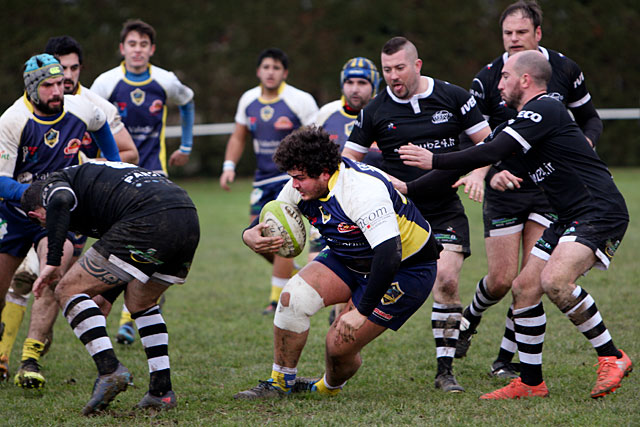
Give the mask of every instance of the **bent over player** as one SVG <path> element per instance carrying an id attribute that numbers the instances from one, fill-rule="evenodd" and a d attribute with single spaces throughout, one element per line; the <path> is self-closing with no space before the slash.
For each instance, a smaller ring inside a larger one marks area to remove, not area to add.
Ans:
<path id="1" fill-rule="evenodd" d="M 362 363 L 360 355 L 362 348 L 388 329 L 397 330 L 420 308 L 429 295 L 435 279 L 439 248 L 429 225 L 410 200 L 396 191 L 387 176 L 378 169 L 341 157 L 337 146 L 325 131 L 314 127 L 307 127 L 294 132 L 282 141 L 274 156 L 274 160 L 280 169 L 292 176 L 276 200 L 296 205 L 327 241 L 328 247 L 287 282 L 281 294 L 274 318 L 274 360 L 270 379 L 249 390 L 238 393 L 233 397 L 240 399 L 252 399 L 274 397 L 301 390 L 333 395 L 339 392 L 347 380 L 355 374 Z M 309 333 L 310 317 L 323 307 L 348 301 L 347 306 L 337 317 L 326 337 L 326 372 L 322 378 L 311 380 L 297 378 L 297 364 Z M 283 244 L 282 237 L 262 238 L 261 231 L 267 224 L 260 223 L 244 231 L 242 239 L 255 252 L 272 252 Z"/>
<path id="2" fill-rule="evenodd" d="M 513 309 L 515 336 L 520 360 L 521 374 L 505 387 L 480 397 L 484 399 L 510 399 L 531 396 L 548 396 L 548 390 L 542 375 L 542 350 L 546 326 L 546 318 L 541 299 L 544 293 L 564 313 L 593 346 L 598 356 L 597 381 L 591 392 L 591 398 L 597 398 L 617 390 L 623 377 L 632 371 L 632 362 L 626 354 L 615 346 L 592 296 L 574 282 L 592 267 L 607 269 L 626 231 L 629 217 L 625 201 L 606 166 L 593 150 L 587 139 L 561 102 L 546 93 L 546 87 L 552 73 L 548 59 L 538 51 L 528 50 L 511 56 L 504 65 L 499 86 L 503 98 L 508 106 L 518 111 L 517 117 L 499 126 L 486 143 L 457 153 L 435 154 L 423 148 L 410 145 L 401 147 L 399 153 L 406 164 L 428 169 L 472 168 L 509 158 L 517 160 L 534 183 L 543 189 L 553 209 L 557 212 L 558 220 L 545 230 L 531 252 L 530 259 L 513 283 Z M 520 185 L 522 179 L 505 170 L 499 173 L 498 184 L 502 190 Z"/>
<path id="3" fill-rule="evenodd" d="M 176 406 L 176 398 L 171 385 L 167 329 L 156 301 L 172 284 L 185 282 L 199 239 L 199 223 L 195 206 L 185 191 L 160 174 L 123 163 L 107 162 L 103 163 L 88 163 L 51 174 L 47 179 L 33 184 L 25 191 L 21 200 L 23 210 L 35 221 L 46 227 L 49 240 L 46 265 L 34 285 L 34 294 L 37 298 L 47 288 L 59 267 L 64 237 L 69 230 L 99 239 L 62 278 L 55 289 L 55 297 L 72 329 L 94 359 L 98 373 L 91 398 L 82 411 L 86 415 L 105 408 L 119 392 L 126 390 L 132 375 L 117 359 L 106 330 L 106 319 L 92 298 L 97 294 L 117 296 L 120 291 L 125 290 L 125 301 L 138 328 L 148 361 L 150 375 L 149 390 L 139 402 L 137 407 L 170 408 Z"/>

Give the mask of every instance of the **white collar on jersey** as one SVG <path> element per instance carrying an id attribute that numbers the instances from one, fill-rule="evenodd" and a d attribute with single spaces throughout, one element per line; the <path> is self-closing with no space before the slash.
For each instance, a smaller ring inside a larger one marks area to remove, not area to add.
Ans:
<path id="1" fill-rule="evenodd" d="M 387 92 L 393 101 L 402 104 L 410 103 L 413 109 L 416 114 L 420 112 L 419 100 L 429 97 L 433 93 L 434 87 L 434 82 L 433 78 L 425 76 L 421 76 L 421 79 L 426 79 L 428 82 L 428 87 L 426 91 L 414 95 L 409 99 L 401 99 L 395 96 L 389 86 L 386 87 Z"/>

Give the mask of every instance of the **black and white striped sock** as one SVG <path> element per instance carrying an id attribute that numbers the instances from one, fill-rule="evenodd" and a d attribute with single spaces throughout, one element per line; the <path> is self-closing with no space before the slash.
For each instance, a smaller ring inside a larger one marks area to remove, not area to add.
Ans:
<path id="1" fill-rule="evenodd" d="M 107 334 L 106 325 L 106 319 L 95 302 L 86 294 L 76 294 L 69 299 L 63 310 L 63 314 L 72 328 L 75 334 L 81 341 L 94 360 L 98 369 L 99 375 L 103 375 L 113 373 L 117 368 L 119 363 L 114 351 L 112 344 Z"/>
<path id="2" fill-rule="evenodd" d="M 456 305 L 440 304 L 433 302 L 431 319 L 433 334 L 435 339 L 436 351 L 436 356 L 439 360 L 442 358 L 446 358 L 452 361 L 455 354 L 456 345 L 458 340 L 460 323 L 462 316 L 462 305 Z M 450 368 L 451 363 L 448 363 Z"/>
<path id="3" fill-rule="evenodd" d="M 511 362 L 517 350 L 518 350 L 516 342 L 515 335 L 513 317 L 513 305 L 511 305 L 508 310 L 505 321 L 505 329 L 500 348 L 497 360 L 507 362 Z"/>
<path id="4" fill-rule="evenodd" d="M 513 310 L 513 317 L 515 332 L 515 338 L 517 343 L 520 365 L 521 378 L 524 383 L 531 386 L 539 385 L 543 381 L 542 370 L 542 354 L 546 325 L 546 317 L 542 302 L 537 305 Z"/>
<path id="5" fill-rule="evenodd" d="M 471 324 L 475 324 L 479 322 L 484 312 L 490 307 L 499 302 L 501 298 L 496 298 L 491 295 L 487 289 L 486 280 L 486 275 L 477 284 L 476 290 L 472 302 L 469 307 L 469 320 Z"/>
<path id="6" fill-rule="evenodd" d="M 168 334 L 166 325 L 162 316 L 158 304 L 148 309 L 132 314 L 137 327 L 139 335 L 147 357 L 150 376 L 149 394 L 160 397 L 163 396 L 172 389 L 170 374 L 170 365 L 168 351 Z"/>

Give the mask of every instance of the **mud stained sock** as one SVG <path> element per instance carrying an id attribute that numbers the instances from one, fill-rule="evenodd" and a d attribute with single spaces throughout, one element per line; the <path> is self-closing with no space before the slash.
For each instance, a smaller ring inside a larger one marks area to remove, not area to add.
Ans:
<path id="1" fill-rule="evenodd" d="M 132 314 L 132 317 L 136 324 L 147 358 L 150 376 L 149 391 L 150 394 L 158 397 L 164 396 L 168 391 L 172 390 L 172 386 L 170 376 L 170 365 L 168 351 L 168 331 L 158 305 L 156 305 L 148 309 Z"/>

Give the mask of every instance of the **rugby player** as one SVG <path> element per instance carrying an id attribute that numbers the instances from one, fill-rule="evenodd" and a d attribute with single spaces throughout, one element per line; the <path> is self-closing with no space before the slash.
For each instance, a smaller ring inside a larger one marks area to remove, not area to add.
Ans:
<path id="1" fill-rule="evenodd" d="M 117 359 L 106 330 L 106 319 L 91 297 L 100 294 L 111 300 L 124 290 L 126 303 L 138 328 L 148 361 L 150 376 L 149 389 L 136 406 L 143 408 L 169 409 L 176 406 L 176 396 L 172 389 L 168 351 L 168 332 L 156 301 L 172 284 L 185 282 L 199 239 L 199 223 L 195 206 L 185 191 L 161 174 L 118 162 L 95 163 L 91 162 L 52 173 L 46 180 L 37 181 L 24 192 L 21 201 L 22 207 L 29 217 L 47 230 L 48 248 L 46 263 L 34 285 L 34 294 L 38 299 L 50 286 L 60 270 L 63 240 L 69 230 L 99 239 L 65 274 L 55 288 L 55 298 L 76 335 L 80 339 L 95 362 L 98 372 L 91 398 L 81 412 L 86 415 L 105 409 L 117 394 L 126 390 L 132 375 Z"/>
<path id="2" fill-rule="evenodd" d="M 244 93 L 239 100 L 235 118 L 235 128 L 227 143 L 220 184 L 223 189 L 229 191 L 230 185 L 235 179 L 235 168 L 243 153 L 248 135 L 251 134 L 257 163 L 250 200 L 250 222 L 258 215 L 265 204 L 275 198 L 290 177 L 278 169 L 271 158 L 282 139 L 300 126 L 312 124 L 318 110 L 316 102 L 311 95 L 285 83 L 288 73 L 288 57 L 281 49 L 269 48 L 262 51 L 258 57 L 256 74 L 260 84 Z M 274 313 L 281 290 L 291 276 L 294 269 L 293 260 L 269 253 L 261 255 L 273 264 L 269 303 L 263 311 L 265 315 Z"/>
<path id="3" fill-rule="evenodd" d="M 193 128 L 195 109 L 193 100 L 194 94 L 192 90 L 181 82 L 174 73 L 151 64 L 150 60 L 156 49 L 155 41 L 156 33 L 152 26 L 142 20 L 130 20 L 125 22 L 120 34 L 120 52 L 124 59 L 120 65 L 98 76 L 91 86 L 91 90 L 116 105 L 127 129 L 133 138 L 139 153 L 139 166 L 166 175 L 168 174 L 166 156 L 165 134 L 167 110 L 167 103 L 178 104 L 181 120 L 181 145 L 170 155 L 168 166 L 183 166 L 188 162 L 193 143 Z M 117 340 L 120 344 L 132 344 L 135 338 L 135 332 L 129 310 L 125 304 L 121 316 Z"/>
<path id="4" fill-rule="evenodd" d="M 523 181 L 519 189 L 511 188 L 507 191 L 494 190 L 490 183 L 498 170 L 492 167 L 486 178 L 487 187 L 483 208 L 485 235 L 485 245 L 488 263 L 488 274 L 479 280 L 472 302 L 464 310 L 456 352 L 458 358 L 465 356 L 485 310 L 497 303 L 509 292 L 513 279 L 517 276 L 520 251 L 522 245 L 522 267 L 526 264 L 531 249 L 544 230 L 557 217 L 542 191 L 529 180 Z M 517 111 L 505 105 L 498 89 L 503 64 L 510 55 L 525 50 L 538 50 L 547 58 L 552 68 L 552 75 L 547 88 L 548 94 L 557 98 L 571 111 L 577 123 L 593 147 L 596 143 L 603 127 L 586 86 L 584 75 L 576 63 L 562 54 L 539 45 L 542 35 L 542 12 L 536 1 L 519 1 L 507 7 L 501 15 L 499 23 L 502 33 L 505 53 L 480 70 L 473 80 L 470 91 L 474 96 L 482 113 L 487 117 L 492 128 L 516 116 Z M 511 308 L 507 312 L 506 327 L 498 355 L 491 367 L 491 375 L 508 378 L 518 377 L 517 364 L 511 363 L 516 349 Z"/>
<path id="5" fill-rule="evenodd" d="M 397 330 L 416 312 L 428 297 L 435 279 L 439 249 L 429 224 L 421 215 L 412 202 L 395 190 L 387 175 L 376 168 L 341 157 L 339 148 L 322 129 L 313 126 L 300 129 L 284 138 L 273 157 L 280 170 L 286 171 L 291 178 L 276 199 L 296 205 L 302 213 L 320 232 L 327 242 L 327 248 L 288 281 L 281 295 L 274 319 L 274 360 L 270 379 L 251 389 L 237 393 L 234 397 L 240 399 L 272 398 L 298 391 L 306 391 L 329 395 L 339 394 L 346 381 L 356 373 L 361 364 L 360 350 L 388 329 Z M 330 328 L 326 338 L 326 370 L 323 378 L 297 378 L 297 364 L 309 333 L 310 317 L 323 307 L 344 302 L 349 303 Z M 261 230 L 268 225 L 256 221 L 243 234 L 243 241 L 256 252 L 273 252 L 284 243 L 281 237 L 262 237 Z"/>
<path id="6" fill-rule="evenodd" d="M 411 140 L 414 144 L 442 152 L 459 150 L 459 134 L 464 132 L 476 143 L 481 142 L 490 132 L 489 126 L 477 107 L 475 100 L 467 91 L 443 81 L 420 74 L 422 62 L 413 43 L 403 37 L 394 37 L 383 46 L 381 56 L 382 70 L 387 86 L 386 90 L 374 98 L 361 112 L 343 152 L 344 156 L 361 161 L 375 140 L 382 153 L 382 169 L 400 181 L 395 183 L 404 191 L 403 184 L 424 174 L 424 170 L 404 165 L 398 157 L 397 148 Z M 456 190 L 450 186 L 459 178 L 459 174 L 452 173 L 449 182 L 436 197 L 425 197 L 409 188 L 407 193 L 433 228 L 435 237 L 444 248 L 438 263 L 438 271 L 433 293 L 434 302 L 432 308 L 431 323 L 436 345 L 437 367 L 435 387 L 446 392 L 461 392 L 465 390 L 455 379 L 452 364 L 463 310 L 458 293 L 458 281 L 464 258 L 470 255 L 469 228 L 467 218 Z M 478 201 L 482 199 L 485 169 L 476 171 L 464 179 L 470 196 Z"/>
<path id="7" fill-rule="evenodd" d="M 552 77 L 552 67 L 545 55 L 535 49 L 512 54 L 504 64 L 498 88 L 507 106 L 518 111 L 516 117 L 498 126 L 486 143 L 457 153 L 433 153 L 421 147 L 406 145 L 399 149 L 400 156 L 407 165 L 428 169 L 473 168 L 507 159 L 514 160 L 532 181 L 543 190 L 558 219 L 542 235 L 533 248 L 527 263 L 513 282 L 513 322 L 521 369 L 520 376 L 505 387 L 484 395 L 481 399 L 510 399 L 532 396 L 547 396 L 549 392 L 542 375 L 542 350 L 547 319 L 540 299 L 544 294 L 559 308 L 589 341 L 596 351 L 598 358 L 597 381 L 591 392 L 591 398 L 601 397 L 616 390 L 624 377 L 632 370 L 632 362 L 626 354 L 615 346 L 592 296 L 575 281 L 593 267 L 607 269 L 623 237 L 629 221 L 628 211 L 623 197 L 617 188 L 610 173 L 562 102 L 547 92 L 547 85 Z M 506 170 L 497 173 L 496 188 L 503 191 L 512 186 L 519 187 L 523 179 Z M 418 179 L 417 187 L 422 188 Z"/>
<path id="8" fill-rule="evenodd" d="M 0 217 L 2 225 L 0 235 L 0 303 L 4 301 L 14 273 L 33 244 L 37 248 L 41 263 L 46 255 L 46 235 L 41 229 L 30 222 L 19 206 L 20 196 L 30 182 L 45 178 L 48 173 L 79 162 L 79 151 L 86 132 L 93 132 L 104 156 L 111 160 L 120 160 L 118 150 L 103 111 L 84 98 L 64 94 L 63 86 L 64 76 L 61 64 L 50 54 L 42 54 L 31 57 L 25 64 L 24 71 L 25 94 L 3 113 L 0 119 L 0 178 Z M 45 384 L 38 362 L 45 348 L 45 342 L 50 329 L 34 322 L 30 327 L 24 347 L 21 367 L 15 377 L 16 384 L 26 387 L 40 387 Z M 57 308 L 43 303 L 34 307 L 33 313 L 47 318 L 56 317 Z M 0 377 L 8 378 L 8 353 L 0 356 Z M 63 257 L 61 272 L 67 268 L 71 259 L 72 244 L 68 242 L 69 253 Z M 50 291 L 45 293 L 44 299 L 53 296 Z"/>

